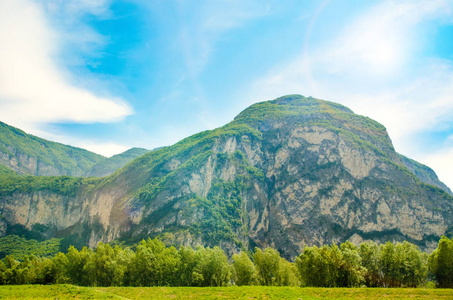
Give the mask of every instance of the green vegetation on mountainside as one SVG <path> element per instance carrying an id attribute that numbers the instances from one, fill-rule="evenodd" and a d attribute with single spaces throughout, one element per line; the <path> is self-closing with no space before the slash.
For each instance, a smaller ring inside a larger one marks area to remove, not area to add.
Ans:
<path id="1" fill-rule="evenodd" d="M 93 188 L 100 179 L 94 178 L 73 177 L 65 176 L 34 176 L 4 175 L 0 175 L 0 196 L 8 196 L 17 192 L 20 193 L 31 193 L 41 191 L 47 191 L 56 193 L 60 195 L 69 196 L 75 196 L 79 188 L 83 186 L 86 189 Z"/>
<path id="2" fill-rule="evenodd" d="M 147 154 L 135 160 L 110 178 L 106 180 L 105 185 L 115 181 L 116 177 L 124 178 L 135 177 L 134 182 L 138 188 L 135 193 L 138 200 L 150 206 L 154 198 L 165 189 L 172 189 L 182 178 L 186 178 L 195 170 L 200 169 L 213 154 L 212 150 L 215 144 L 231 137 L 251 140 L 261 140 L 261 133 L 246 124 L 237 124 L 231 123 L 223 127 L 199 133 L 183 140 L 172 146 L 160 149 Z M 260 180 L 265 178 L 263 172 L 251 166 L 240 151 L 236 151 L 234 154 L 218 153 L 215 158 L 217 168 L 229 163 L 237 167 L 237 178 L 232 182 L 225 182 L 221 180 L 214 179 L 213 185 L 207 197 L 195 195 L 186 199 L 190 205 L 186 208 L 190 209 L 196 207 L 206 213 L 205 219 L 196 226 L 191 226 L 189 230 L 195 234 L 200 234 L 214 244 L 222 240 L 232 241 L 239 245 L 242 243 L 237 240 L 237 234 L 243 234 L 243 221 L 241 192 L 245 189 L 246 183 L 254 176 L 260 176 Z M 168 205 L 148 216 L 144 222 L 153 223 L 158 221 L 170 211 L 172 205 Z M 178 161 L 178 165 L 173 170 L 167 166 L 174 159 Z M 142 175 L 143 186 L 138 185 Z"/>
<path id="3" fill-rule="evenodd" d="M 230 241 L 234 242 L 239 246 L 243 247 L 242 243 L 237 239 L 237 235 L 246 236 L 246 231 L 244 221 L 243 205 L 241 193 L 246 187 L 246 182 L 242 176 L 238 176 L 236 180 L 227 182 L 220 180 L 214 183 L 209 193 L 206 198 L 198 196 L 195 196 L 188 201 L 190 210 L 196 207 L 202 210 L 204 218 L 198 223 L 194 224 L 190 227 L 190 231 L 196 236 L 202 236 L 204 240 L 209 241 L 209 245 L 216 245 L 223 241 Z M 188 215 L 190 211 L 185 212 Z"/>
<path id="4" fill-rule="evenodd" d="M 52 239 L 40 242 L 32 239 L 28 239 L 14 235 L 9 235 L 4 237 L 0 237 L 0 259 L 2 259 L 7 255 L 12 255 L 16 259 L 22 261 L 27 257 L 34 255 L 40 257 L 45 257 L 50 258 L 56 255 L 59 251 L 60 243 L 60 239 Z"/>
<path id="5" fill-rule="evenodd" d="M 87 176 L 102 177 L 107 176 L 113 173 L 117 170 L 121 168 L 136 158 L 151 151 L 143 148 L 132 148 L 124 152 L 102 160 L 93 166 L 90 171 L 86 174 Z"/>
<path id="6" fill-rule="evenodd" d="M 203 219 L 195 225 L 190 226 L 188 230 L 196 236 L 201 236 L 204 240 L 209 241 L 209 245 L 215 245 L 222 241 L 234 242 L 237 246 L 244 247 L 237 236 L 244 237 L 247 233 L 245 227 L 247 217 L 243 206 L 242 195 L 248 188 L 252 179 L 264 180 L 264 173 L 260 170 L 251 166 L 239 150 L 231 154 L 218 152 L 214 159 L 217 170 L 208 194 L 204 197 L 195 194 L 178 198 L 147 216 L 142 222 L 149 224 L 155 224 L 163 217 L 169 214 L 175 201 L 184 199 L 187 204 L 182 213 L 187 219 L 194 210 L 203 212 Z M 211 149 L 190 157 L 174 170 L 163 175 L 154 177 L 136 192 L 137 199 L 149 207 L 160 192 L 166 189 L 171 189 L 180 182 L 179 178 L 185 178 L 194 170 L 200 169 L 212 154 Z M 231 181 L 221 180 L 218 172 L 227 164 L 235 166 L 236 172 L 235 179 Z M 151 172 L 161 172 L 165 169 L 162 163 L 157 165 Z M 209 147 L 213 146 L 208 142 Z"/>
<path id="7" fill-rule="evenodd" d="M 197 236 L 202 236 L 204 240 L 208 241 L 211 246 L 218 244 L 222 241 L 232 241 L 239 247 L 244 248 L 244 246 L 238 238 L 247 236 L 247 226 L 248 218 L 243 201 L 243 194 L 247 192 L 254 180 L 264 180 L 264 172 L 250 165 L 241 151 L 237 150 L 233 154 L 223 153 L 217 153 L 217 159 L 216 168 L 220 169 L 227 164 L 234 165 L 237 172 L 234 180 L 226 181 L 218 178 L 213 181 L 211 188 L 206 197 L 196 196 L 189 200 L 186 215 L 190 214 L 189 210 L 195 207 L 201 209 L 204 213 L 204 218 L 198 223 L 190 227 L 190 231 Z"/>
<path id="8" fill-rule="evenodd" d="M 9 161 L 15 159 L 17 162 L 17 171 L 22 174 L 41 175 L 48 175 L 48 168 L 54 169 L 51 174 L 77 176 L 81 176 L 91 169 L 92 166 L 103 159 L 104 157 L 86 150 L 50 141 L 28 134 L 21 130 L 0 122 L 0 152 L 9 157 Z M 35 171 L 31 170 L 28 166 L 24 165 L 20 156 L 23 156 L 35 159 L 38 164 Z M 3 164 L 8 164 L 4 160 Z"/>
<path id="9" fill-rule="evenodd" d="M 130 187 L 131 191 L 135 191 L 139 198 L 144 201 L 149 201 L 162 189 L 165 184 L 170 184 L 172 179 L 179 173 L 175 171 L 192 171 L 195 166 L 200 166 L 208 156 L 212 155 L 212 148 L 221 138 L 238 137 L 247 136 L 250 140 L 255 139 L 261 139 L 262 135 L 259 131 L 245 124 L 234 124 L 230 123 L 220 128 L 206 131 L 190 136 L 171 146 L 165 147 L 148 153 L 136 159 L 117 172 L 106 178 L 103 185 L 114 185 L 116 181 L 129 178 L 134 178 Z M 165 166 L 174 159 L 178 161 L 178 168 L 175 170 Z"/>
<path id="10" fill-rule="evenodd" d="M 17 174 L 17 173 L 4 165 L 0 164 L 0 176 L 5 175 L 13 175 Z"/>

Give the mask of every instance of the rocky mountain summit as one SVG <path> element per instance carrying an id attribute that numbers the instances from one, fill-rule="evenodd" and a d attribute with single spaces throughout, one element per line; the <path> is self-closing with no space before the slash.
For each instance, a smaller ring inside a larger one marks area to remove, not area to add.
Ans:
<path id="1" fill-rule="evenodd" d="M 351 110 L 339 104 L 298 95 L 289 95 L 274 100 L 254 104 L 242 112 L 230 123 L 217 129 L 198 133 L 175 144 L 140 156 L 113 174 L 104 178 L 30 177 L 3 175 L 0 185 L 0 210 L 3 234 L 19 232 L 43 238 L 62 237 L 64 243 L 95 246 L 99 241 L 108 242 L 116 240 L 132 243 L 149 236 L 158 236 L 167 243 L 190 245 L 219 245 L 230 253 L 246 248 L 273 246 L 289 259 L 300 253 L 304 245 L 311 245 L 342 242 L 348 239 L 357 242 L 365 239 L 398 241 L 407 240 L 425 249 L 434 249 L 441 234 L 452 231 L 453 216 L 451 191 L 440 181 L 431 169 L 396 153 L 384 126 L 368 118 L 354 114 Z"/>

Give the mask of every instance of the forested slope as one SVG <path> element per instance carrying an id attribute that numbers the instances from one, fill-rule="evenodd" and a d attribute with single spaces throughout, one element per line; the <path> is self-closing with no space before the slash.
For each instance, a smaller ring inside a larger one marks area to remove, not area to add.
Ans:
<path id="1" fill-rule="evenodd" d="M 21 174 L 38 175 L 59 175 L 82 176 L 95 164 L 105 157 L 86 150 L 50 141 L 28 134 L 21 130 L 0 122 L 0 164 L 1 164 Z"/>

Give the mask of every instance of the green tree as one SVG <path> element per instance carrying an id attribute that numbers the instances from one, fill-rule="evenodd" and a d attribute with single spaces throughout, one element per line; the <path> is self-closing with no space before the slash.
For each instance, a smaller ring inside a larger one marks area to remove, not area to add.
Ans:
<path id="1" fill-rule="evenodd" d="M 421 252 L 417 246 L 405 241 L 404 243 L 397 243 L 395 246 L 392 242 L 388 242 L 380 246 L 380 259 L 379 264 L 382 275 L 383 287 L 416 287 L 422 284 L 426 277 L 427 273 L 427 256 Z"/>
<path id="2" fill-rule="evenodd" d="M 297 269 L 295 264 L 289 262 L 285 259 L 284 258 L 280 258 L 278 270 L 275 279 L 275 285 L 282 286 L 299 286 L 300 284 L 299 279 L 297 275 Z"/>
<path id="3" fill-rule="evenodd" d="M 402 286 L 409 287 L 417 287 L 423 284 L 426 280 L 428 269 L 428 257 L 427 253 L 421 252 L 419 248 L 415 245 L 406 241 L 396 244 L 397 253 L 402 253 L 398 256 L 402 258 L 399 265 L 400 267 L 400 273 L 404 275 L 401 277 Z"/>
<path id="4" fill-rule="evenodd" d="M 365 285 L 369 287 L 375 287 L 382 286 L 382 273 L 379 266 L 380 264 L 380 249 L 378 244 L 372 241 L 364 242 L 360 244 L 359 252 L 362 261 L 362 265 L 365 269 L 364 279 L 365 281 Z"/>
<path id="5" fill-rule="evenodd" d="M 34 266 L 32 262 L 33 257 L 26 257 L 16 268 L 17 284 L 31 284 L 35 283 L 36 279 L 36 275 Z"/>
<path id="6" fill-rule="evenodd" d="M 327 286 L 328 273 L 328 269 L 324 258 L 322 257 L 320 249 L 316 246 L 310 247 L 305 246 L 302 253 L 297 257 L 295 262 L 297 267 L 300 278 L 301 284 L 304 286 Z"/>
<path id="7" fill-rule="evenodd" d="M 394 244 L 392 242 L 388 242 L 380 246 L 380 254 L 379 265 L 382 272 L 383 286 L 386 287 L 395 287 L 399 286 L 398 281 L 397 281 L 400 276 L 399 271 L 397 264 L 396 252 Z"/>
<path id="8" fill-rule="evenodd" d="M 240 286 L 245 285 L 251 285 L 255 284 L 257 274 L 255 266 L 251 260 L 246 252 L 241 251 L 239 255 L 235 253 L 232 257 L 233 261 L 232 266 L 233 266 L 234 280 L 235 284 Z"/>
<path id="9" fill-rule="evenodd" d="M 433 275 L 435 280 L 438 287 L 443 288 L 453 288 L 453 240 L 451 240 L 445 236 L 442 236 L 438 244 L 438 246 L 429 257 L 429 272 Z"/>
<path id="10" fill-rule="evenodd" d="M 0 285 L 4 285 L 8 283 L 6 281 L 6 277 L 5 273 L 7 269 L 6 266 L 2 260 L 0 260 Z"/>
<path id="11" fill-rule="evenodd" d="M 279 270 L 280 254 L 277 250 L 270 248 L 266 248 L 263 252 L 260 248 L 255 248 L 255 252 L 253 256 L 254 261 L 258 272 L 258 277 L 261 284 L 264 285 L 270 286 L 275 284 L 276 277 Z"/>
<path id="12" fill-rule="evenodd" d="M 89 260 L 90 261 L 93 251 L 87 247 L 83 247 L 83 248 L 80 252 L 72 246 L 70 246 L 66 255 L 67 261 L 67 277 L 72 284 L 87 286 L 92 285 L 94 279 L 93 276 L 95 275 L 90 273 L 90 268 L 85 266 Z"/>
<path id="13" fill-rule="evenodd" d="M 70 278 L 68 275 L 68 270 L 67 272 L 69 260 L 68 259 L 64 253 L 58 252 L 52 259 L 52 271 L 54 279 L 54 283 L 59 284 L 69 283 L 70 282 Z"/>
<path id="14" fill-rule="evenodd" d="M 131 262 L 135 256 L 135 253 L 129 248 L 122 249 L 118 244 L 114 249 L 114 253 L 116 265 L 114 272 L 113 278 L 112 285 L 117 286 L 124 286 L 126 283 L 127 271 Z"/>
<path id="15" fill-rule="evenodd" d="M 128 272 L 129 276 L 128 282 L 133 285 L 138 286 L 157 286 L 176 285 L 178 281 L 178 269 L 180 262 L 178 251 L 173 247 L 166 248 L 164 243 L 163 243 L 156 238 L 152 240 L 149 237 L 147 241 L 142 241 L 137 247 L 135 256 L 132 257 Z"/>
<path id="16" fill-rule="evenodd" d="M 195 285 L 194 280 L 195 282 L 194 275 L 195 275 L 194 271 L 198 263 L 198 257 L 195 251 L 190 247 L 187 248 L 183 246 L 178 251 L 180 261 L 179 272 L 178 284 L 176 285 L 183 286 L 191 286 Z"/>
<path id="17" fill-rule="evenodd" d="M 93 253 L 89 258 L 84 267 L 85 272 L 90 274 L 92 279 L 91 285 L 96 286 L 110 286 L 116 283 L 122 282 L 122 278 L 118 278 L 117 272 L 121 272 L 123 266 L 119 265 L 117 261 L 117 254 L 122 250 L 118 247 L 116 252 L 110 245 L 100 242 L 97 247 Z M 116 279 L 119 282 L 115 282 Z"/>
<path id="18" fill-rule="evenodd" d="M 13 258 L 12 256 L 8 255 L 4 258 L 5 269 L 3 277 L 4 277 L 5 284 L 11 285 L 14 284 L 20 284 L 18 276 L 18 271 L 17 269 L 20 263 Z"/>
<path id="19" fill-rule="evenodd" d="M 34 255 L 30 257 L 30 262 L 34 271 L 35 278 L 33 283 L 38 284 L 49 284 L 54 283 L 55 279 L 55 275 L 53 271 L 53 265 L 52 260 L 49 259 L 45 257 L 39 257 L 39 258 Z"/>
<path id="20" fill-rule="evenodd" d="M 339 265 L 340 269 L 340 277 L 337 286 L 350 287 L 356 287 L 361 285 L 364 281 L 364 277 L 366 270 L 362 265 L 362 259 L 359 253 L 358 247 L 350 242 L 351 241 L 347 241 L 340 245 L 342 260 Z"/>
<path id="21" fill-rule="evenodd" d="M 196 250 L 197 260 L 197 264 L 194 270 L 193 275 L 193 283 L 198 286 L 225 286 L 229 283 L 231 276 L 228 260 L 223 250 L 218 247 L 210 248 L 198 247 Z"/>
<path id="22" fill-rule="evenodd" d="M 296 264 L 302 284 L 308 286 L 331 287 L 351 287 L 360 285 L 363 281 L 363 277 L 365 270 L 361 265 L 361 259 L 357 247 L 349 242 L 347 242 L 341 245 L 341 249 L 336 245 L 317 247 L 305 247 L 303 252 L 296 260 Z"/>

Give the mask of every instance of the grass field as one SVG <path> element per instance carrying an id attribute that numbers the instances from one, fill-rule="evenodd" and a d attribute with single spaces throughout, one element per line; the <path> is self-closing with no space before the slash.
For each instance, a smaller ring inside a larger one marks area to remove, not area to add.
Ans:
<path id="1" fill-rule="evenodd" d="M 186 299 L 297 299 L 307 300 L 312 299 L 453 299 L 453 289 L 395 289 L 373 288 L 302 288 L 280 287 L 238 287 L 216 288 L 198 288 L 180 287 L 176 288 L 164 287 L 139 288 L 135 287 L 116 287 L 102 288 L 80 287 L 69 285 L 51 285 L 47 286 L 35 285 L 26 285 L 22 286 L 0 286 L 0 299 Z"/>

